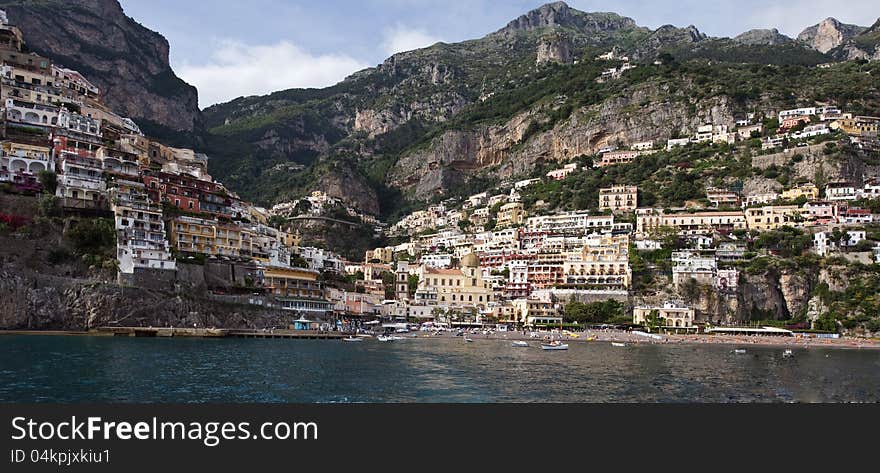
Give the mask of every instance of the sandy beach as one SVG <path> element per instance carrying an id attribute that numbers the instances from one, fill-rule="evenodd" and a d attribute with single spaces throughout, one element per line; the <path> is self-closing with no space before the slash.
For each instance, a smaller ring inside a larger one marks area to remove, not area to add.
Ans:
<path id="1" fill-rule="evenodd" d="M 841 337 L 837 339 L 830 339 L 796 336 L 792 337 L 774 336 L 721 335 L 673 334 L 660 334 L 661 340 L 625 331 L 608 329 L 606 330 L 589 330 L 581 332 L 551 331 L 527 332 L 518 331 L 496 332 L 486 334 L 482 332 L 468 333 L 468 337 L 475 340 L 490 339 L 540 341 L 548 336 L 565 341 L 590 343 L 603 342 L 619 342 L 631 344 L 686 344 L 703 345 L 710 344 L 738 346 L 774 346 L 794 348 L 809 348 L 813 347 L 863 349 L 880 349 L 880 340 L 849 337 Z M 456 332 L 440 332 L 439 334 L 420 332 L 419 336 L 442 337 L 454 337 Z"/>

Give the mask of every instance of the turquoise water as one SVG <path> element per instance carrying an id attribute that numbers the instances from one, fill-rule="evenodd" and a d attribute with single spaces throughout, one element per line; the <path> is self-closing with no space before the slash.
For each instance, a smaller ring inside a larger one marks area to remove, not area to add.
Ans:
<path id="1" fill-rule="evenodd" d="M 545 352 L 537 348 L 512 348 L 508 341 L 478 339 L 468 344 L 459 339 L 409 339 L 390 343 L 305 340 L 171 339 L 44 336 L 4 336 L 0 338 L 0 402 L 638 402 L 880 402 L 880 351 L 812 348 L 795 350 L 794 358 L 782 358 L 782 349 L 747 347 L 747 355 L 734 355 L 732 346 L 641 345 L 616 348 L 607 343 L 571 343 L 568 351 Z"/>

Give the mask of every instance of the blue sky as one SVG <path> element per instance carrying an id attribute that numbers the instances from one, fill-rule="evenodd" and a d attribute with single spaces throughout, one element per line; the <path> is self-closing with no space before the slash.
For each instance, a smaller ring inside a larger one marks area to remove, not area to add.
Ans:
<path id="1" fill-rule="evenodd" d="M 504 26 L 510 20 L 546 2 L 517 0 L 501 1 L 479 0 L 316 0 L 120 0 L 126 13 L 144 25 L 163 34 L 170 41 L 172 65 L 178 75 L 199 88 L 200 102 L 203 107 L 245 95 L 263 94 L 293 87 L 323 87 L 337 82 L 352 72 L 378 64 L 395 52 L 424 47 L 439 41 L 454 42 L 481 37 Z M 692 24 L 711 36 L 732 36 L 752 28 L 777 28 L 784 34 L 795 36 L 804 28 L 830 16 L 847 23 L 870 25 L 880 17 L 880 3 L 876 0 L 852 0 L 845 2 L 807 0 L 772 3 L 766 0 L 743 0 L 719 2 L 700 0 L 627 0 L 609 1 L 569 0 L 568 5 L 583 11 L 612 11 L 635 19 L 639 25 L 654 28 L 666 24 L 685 26 Z"/>

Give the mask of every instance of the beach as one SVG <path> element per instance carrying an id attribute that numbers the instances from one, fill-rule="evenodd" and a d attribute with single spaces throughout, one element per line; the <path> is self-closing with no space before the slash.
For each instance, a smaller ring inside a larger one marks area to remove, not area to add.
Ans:
<path id="1" fill-rule="evenodd" d="M 546 337 L 573 342 L 618 342 L 632 344 L 675 344 L 747 346 L 752 345 L 797 348 L 821 347 L 828 348 L 869 349 L 880 349 L 880 340 L 842 336 L 836 339 L 821 338 L 798 336 L 737 335 L 695 334 L 659 334 L 660 339 L 653 338 L 622 330 L 607 329 L 572 332 L 555 330 L 531 332 L 527 331 L 499 331 L 487 333 L 480 331 L 474 333 L 468 332 L 468 337 L 475 340 L 482 339 L 525 340 L 541 341 Z M 456 332 L 423 333 L 419 336 L 442 337 L 454 337 Z"/>

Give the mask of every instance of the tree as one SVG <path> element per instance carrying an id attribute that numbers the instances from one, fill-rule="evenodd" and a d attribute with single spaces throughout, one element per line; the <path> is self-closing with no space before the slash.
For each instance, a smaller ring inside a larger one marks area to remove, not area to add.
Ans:
<path id="1" fill-rule="evenodd" d="M 380 275 L 383 284 L 385 295 L 385 299 L 393 299 L 395 292 L 395 284 L 396 278 L 395 274 L 389 271 L 382 271 Z"/>
<path id="2" fill-rule="evenodd" d="M 414 296 L 415 292 L 417 291 L 420 278 L 417 274 L 410 274 L 407 281 L 408 285 L 408 292 L 410 297 Z"/>
<path id="3" fill-rule="evenodd" d="M 831 313 L 826 313 L 817 319 L 814 323 L 814 329 L 819 330 L 833 332 L 837 332 L 838 330 L 837 320 L 835 318 Z"/>
<path id="4" fill-rule="evenodd" d="M 659 327 L 660 328 L 665 325 L 665 318 L 661 317 L 659 311 L 656 309 L 652 309 L 646 318 L 646 327 L 649 332 L 659 331 Z"/>
<path id="5" fill-rule="evenodd" d="M 43 191 L 48 194 L 54 195 L 56 191 L 58 182 L 56 173 L 48 170 L 44 170 L 39 172 L 38 178 L 43 188 Z"/>
<path id="6" fill-rule="evenodd" d="M 37 207 L 39 216 L 44 217 L 55 217 L 60 215 L 58 204 L 58 197 L 52 194 L 44 193 L 37 198 Z"/>
<path id="7" fill-rule="evenodd" d="M 698 299 L 700 294 L 700 285 L 697 280 L 693 278 L 690 278 L 682 285 L 681 290 L 682 295 L 687 302 L 692 302 Z"/>

